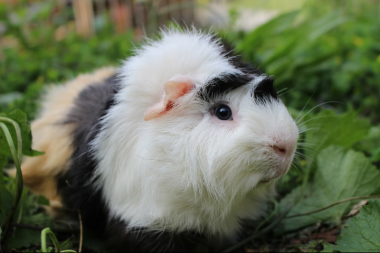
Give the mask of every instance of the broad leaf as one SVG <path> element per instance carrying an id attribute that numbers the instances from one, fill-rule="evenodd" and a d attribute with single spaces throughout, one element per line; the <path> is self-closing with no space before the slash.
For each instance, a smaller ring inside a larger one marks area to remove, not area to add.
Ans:
<path id="1" fill-rule="evenodd" d="M 342 229 L 341 236 L 339 236 L 336 245 L 327 244 L 323 245 L 325 246 L 324 252 L 340 251 L 341 252 L 380 252 L 380 200 L 371 200 L 368 205 L 362 207 L 358 216 L 352 218 L 347 222 L 347 226 Z"/>
<path id="2" fill-rule="evenodd" d="M 10 248 L 19 249 L 17 248 L 29 247 L 33 245 L 37 245 L 40 244 L 41 238 L 41 232 L 38 230 L 34 230 L 22 228 L 16 228 L 16 229 L 13 235 L 9 238 L 9 242 L 8 243 Z"/>
<path id="3" fill-rule="evenodd" d="M 380 173 L 363 154 L 352 150 L 347 151 L 342 148 L 332 146 L 321 151 L 317 158 L 317 169 L 314 175 L 313 181 L 308 184 L 305 190 L 303 197 L 292 209 L 288 216 L 305 213 L 324 207 L 340 200 L 356 196 L 367 196 L 379 191 Z M 346 202 L 314 214 L 286 219 L 278 226 L 277 231 L 282 232 L 294 230 L 321 221 L 328 221 L 339 225 L 341 217 L 353 203 Z M 284 210 L 289 204 L 292 204 L 301 192 L 301 186 L 297 188 L 280 201 L 280 209 Z"/>
<path id="4" fill-rule="evenodd" d="M 369 132 L 366 138 L 359 142 L 357 146 L 358 149 L 368 153 L 371 154 L 371 159 L 373 162 L 380 161 L 380 145 L 379 147 L 380 139 L 380 127 L 378 126 L 376 127 L 372 127 Z"/>
<path id="5" fill-rule="evenodd" d="M 26 224 L 31 226 L 42 227 L 50 227 L 52 228 L 57 227 L 52 217 L 48 216 L 43 212 L 41 211 L 37 202 L 37 196 L 30 194 L 27 188 L 24 188 L 21 200 L 19 205 L 15 216 L 18 217 L 17 223 Z M 12 248 L 19 249 L 23 247 L 28 247 L 32 245 L 36 245 L 40 244 L 41 240 L 41 231 L 22 228 L 17 227 L 12 235 L 9 239 L 9 247 Z"/>
<path id="6" fill-rule="evenodd" d="M 307 120 L 305 129 L 311 129 L 306 132 L 305 144 L 312 145 L 313 149 L 307 149 L 305 153 L 307 157 L 313 158 L 321 150 L 331 145 L 334 145 L 348 148 L 352 147 L 352 145 L 366 137 L 370 128 L 369 120 L 359 119 L 358 120 L 356 112 L 349 112 L 339 115 L 335 115 L 334 112 L 325 110 L 315 116 L 314 118 Z"/>
<path id="7" fill-rule="evenodd" d="M 9 247 L 17 249 L 20 248 L 40 244 L 41 236 L 41 231 L 22 228 L 16 228 L 16 229 L 9 241 Z M 38 213 L 30 214 L 29 211 L 31 208 L 27 204 L 23 209 L 25 210 L 19 223 L 26 224 L 31 226 L 46 227 L 52 227 L 53 232 L 55 225 L 52 218 L 43 213 Z"/>

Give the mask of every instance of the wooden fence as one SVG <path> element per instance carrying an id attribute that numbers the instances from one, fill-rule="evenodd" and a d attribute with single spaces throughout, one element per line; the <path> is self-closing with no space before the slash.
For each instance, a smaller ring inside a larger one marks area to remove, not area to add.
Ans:
<path id="1" fill-rule="evenodd" d="M 71 21 L 75 22 L 76 32 L 84 36 L 89 36 L 96 32 L 95 24 L 97 17 L 106 14 L 110 19 L 114 27 L 115 31 L 120 33 L 133 28 L 136 34 L 140 34 L 156 30 L 160 26 L 167 24 L 170 21 L 174 21 L 180 24 L 184 24 L 191 25 L 195 23 L 194 12 L 198 1 L 192 0 L 0 0 L 0 3 L 6 3 L 9 13 L 21 7 L 24 8 L 30 6 L 30 8 L 44 2 L 55 2 L 55 6 L 52 15 L 59 15 L 68 10 L 75 15 L 62 15 L 62 17 L 67 19 L 67 23 Z"/>

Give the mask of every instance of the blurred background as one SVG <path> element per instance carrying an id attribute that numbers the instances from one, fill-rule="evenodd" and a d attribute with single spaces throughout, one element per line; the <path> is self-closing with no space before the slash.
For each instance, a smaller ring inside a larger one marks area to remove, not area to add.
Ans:
<path id="1" fill-rule="evenodd" d="M 128 56 L 144 37 L 155 37 L 160 26 L 194 26 L 200 29 L 217 32 L 228 39 L 247 60 L 255 64 L 269 75 L 275 76 L 275 83 L 277 90 L 282 91 L 281 97 L 291 110 L 310 109 L 324 102 L 319 108 L 332 108 L 338 111 L 357 109 L 362 116 L 369 118 L 375 124 L 380 122 L 378 95 L 380 91 L 380 0 L 200 0 L 0 0 L 0 110 L 6 112 L 18 108 L 24 110 L 32 120 L 35 116 L 38 98 L 46 84 L 64 82 L 83 72 L 90 71 L 105 65 L 117 65 Z"/>
<path id="2" fill-rule="evenodd" d="M 380 0 L 144 0 L 0 0 L 0 115 L 11 115 L 11 110 L 22 109 L 31 121 L 36 117 L 41 96 L 46 85 L 64 83 L 81 73 L 88 72 L 107 65 L 117 66 L 140 46 L 145 37 L 156 38 L 162 26 L 187 27 L 194 26 L 207 32 L 212 31 L 227 39 L 246 60 L 254 64 L 267 74 L 275 77 L 275 86 L 292 115 L 299 118 L 305 130 L 316 130 L 307 135 L 302 131 L 295 166 L 279 183 L 277 188 L 286 205 L 289 193 L 300 186 L 310 171 L 322 169 L 329 166 L 314 167 L 314 158 L 342 164 L 329 156 L 334 147 L 320 156 L 317 149 L 331 145 L 350 147 L 347 143 L 355 143 L 354 149 L 364 153 L 370 161 L 357 153 L 352 160 L 367 160 L 362 163 L 354 163 L 355 167 L 340 166 L 355 171 L 368 172 L 376 178 L 376 171 L 363 170 L 370 163 L 380 168 Z M 81 243 L 77 235 L 77 224 L 69 224 L 65 219 L 54 221 L 44 213 L 40 205 L 50 205 L 42 196 L 33 196 L 24 188 L 16 216 L 18 228 L 8 235 L 0 228 L 3 240 L 9 244 L 9 248 L 37 250 L 41 241 L 41 229 L 47 227 L 62 228 L 57 233 L 62 249 L 77 248 Z M 257 248 L 267 239 L 281 245 L 269 252 L 284 250 L 285 245 L 306 243 L 311 239 L 325 239 L 330 242 L 337 241 L 337 215 L 332 226 L 319 223 L 298 234 L 281 232 L 284 237 L 273 238 L 265 235 L 245 252 L 258 252 Z M 13 219 L 5 215 L 17 205 L 10 192 L 21 192 L 22 183 L 16 187 L 13 179 L 0 173 L 0 224 L 10 225 Z M 366 178 L 352 172 L 357 184 L 351 184 L 345 175 L 333 185 L 338 193 L 355 191 L 364 185 L 367 189 L 378 188 L 375 184 L 369 186 Z M 107 251 L 101 238 L 92 237 L 90 230 L 84 233 L 84 250 Z M 310 201 L 304 197 L 293 210 L 310 211 L 307 207 L 315 208 L 327 199 L 317 194 Z M 0 132 L 0 170 L 11 158 L 5 138 Z M 30 145 L 30 133 L 23 114 L 17 110 L 12 116 L 22 122 L 25 151 Z M 329 170 L 324 176 L 335 179 L 335 171 Z M 316 184 L 322 180 L 313 174 L 310 181 Z M 323 109 L 331 109 L 338 113 L 337 117 L 330 110 L 317 113 Z M 323 184 L 320 189 L 332 189 Z M 324 234 L 328 237 L 313 237 Z M 305 235 L 311 235 L 304 242 Z M 329 216 L 323 220 L 332 220 Z M 72 239 L 66 240 L 70 234 Z"/>

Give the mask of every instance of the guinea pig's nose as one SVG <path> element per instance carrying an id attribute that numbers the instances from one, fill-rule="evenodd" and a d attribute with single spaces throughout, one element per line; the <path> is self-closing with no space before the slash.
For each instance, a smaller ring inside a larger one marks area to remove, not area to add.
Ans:
<path id="1" fill-rule="evenodd" d="M 283 145 L 276 145 L 272 146 L 272 147 L 274 151 L 275 151 L 278 156 L 282 157 L 286 157 L 287 155 L 287 148 Z"/>

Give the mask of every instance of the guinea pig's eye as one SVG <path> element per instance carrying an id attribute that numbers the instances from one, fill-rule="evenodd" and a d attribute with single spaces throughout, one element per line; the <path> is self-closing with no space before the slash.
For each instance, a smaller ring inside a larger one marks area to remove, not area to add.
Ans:
<path id="1" fill-rule="evenodd" d="M 214 114 L 218 119 L 223 120 L 232 120 L 232 111 L 230 107 L 226 105 L 222 104 L 217 106 L 214 111 Z"/>

